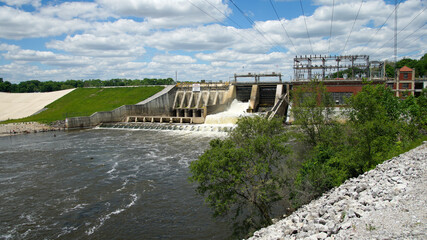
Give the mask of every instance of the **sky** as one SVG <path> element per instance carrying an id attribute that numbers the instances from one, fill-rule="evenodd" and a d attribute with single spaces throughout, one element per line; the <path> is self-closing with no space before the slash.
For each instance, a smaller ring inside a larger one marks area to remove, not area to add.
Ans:
<path id="1" fill-rule="evenodd" d="M 88 0 L 84 1 L 44 0 L 0 0 L 0 79 L 14 83 L 36 79 L 42 81 L 53 81 L 124 78 L 131 79 L 156 78 L 175 78 L 179 81 L 229 81 L 235 73 L 258 73 L 281 72 L 285 81 L 293 78 L 293 60 L 295 56 L 308 55 L 369 55 L 371 60 L 394 61 L 394 12 L 396 8 L 395 0 L 119 0 Z M 427 51 L 427 0 L 397 0 L 397 31 L 398 59 L 405 58 L 419 59 Z"/>

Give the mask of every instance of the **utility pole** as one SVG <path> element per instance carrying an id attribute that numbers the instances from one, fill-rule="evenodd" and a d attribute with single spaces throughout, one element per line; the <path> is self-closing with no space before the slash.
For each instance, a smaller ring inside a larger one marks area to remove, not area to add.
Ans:
<path id="1" fill-rule="evenodd" d="M 395 11 L 394 32 L 394 50 L 395 66 L 395 79 L 397 79 L 397 15 L 398 7 L 397 0 L 395 0 Z"/>

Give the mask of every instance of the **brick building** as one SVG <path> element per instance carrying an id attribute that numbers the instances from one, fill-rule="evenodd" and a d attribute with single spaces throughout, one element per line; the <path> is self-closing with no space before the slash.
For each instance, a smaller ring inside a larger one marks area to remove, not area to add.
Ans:
<path id="1" fill-rule="evenodd" d="M 388 81 L 387 84 L 395 93 L 397 97 L 404 98 L 407 96 L 411 95 L 415 96 L 419 96 L 422 91 L 423 88 L 427 88 L 427 83 L 426 79 L 416 79 L 415 76 L 415 70 L 410 68 L 406 66 L 403 66 L 403 67 L 397 70 L 397 79 L 393 81 Z"/>

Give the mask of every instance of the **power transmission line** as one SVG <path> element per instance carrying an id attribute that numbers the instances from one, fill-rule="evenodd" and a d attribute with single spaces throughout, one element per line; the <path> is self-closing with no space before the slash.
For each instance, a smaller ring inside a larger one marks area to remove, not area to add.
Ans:
<path id="1" fill-rule="evenodd" d="M 273 40 L 274 44 L 265 36 L 265 33 L 264 33 L 257 27 L 255 22 L 248 16 L 244 13 L 242 9 L 241 10 L 233 0 L 229 0 L 236 8 L 247 20 L 253 27 L 264 39 L 270 43 L 273 47 L 274 48 L 280 52 L 282 52 L 283 51 L 278 48 L 274 46 L 280 46 L 280 44 L 279 44 Z"/>
<path id="2" fill-rule="evenodd" d="M 383 27 L 387 22 L 394 12 L 396 11 L 397 7 L 403 0 L 400 0 L 398 4 L 395 6 L 393 10 L 384 22 L 377 30 L 370 38 L 367 43 L 366 45 L 365 43 L 365 47 L 361 48 L 363 49 L 359 51 L 362 52 L 363 52 L 363 50 L 367 47 L 374 37 Z"/>
<path id="3" fill-rule="evenodd" d="M 188 2 L 205 14 L 221 24 L 221 25 L 226 26 L 226 25 L 222 23 L 222 21 L 213 16 L 195 4 L 190 0 L 187 0 Z M 231 28 L 244 39 L 247 41 L 249 40 L 238 31 L 234 28 Z M 228 18 L 225 14 L 213 5 L 207 1 L 205 0 L 208 3 L 215 8 L 225 16 Z M 241 29 L 242 27 L 240 25 L 235 22 Z M 235 21 L 230 18 L 233 22 Z M 262 42 L 261 40 L 260 42 Z"/>
<path id="4" fill-rule="evenodd" d="M 330 28 L 329 44 L 328 45 L 328 54 L 326 55 L 329 55 L 330 51 L 330 44 L 332 36 L 332 28 L 333 24 L 334 10 L 335 0 L 333 0 L 332 11 L 331 23 Z"/>
<path id="5" fill-rule="evenodd" d="M 238 26 L 238 27 L 243 28 L 243 27 L 238 24 L 238 23 L 228 16 L 223 12 L 219 9 L 213 4 L 207 0 L 203 0 L 206 2 L 214 8 L 219 12 L 222 14 L 228 19 Z"/>
<path id="6" fill-rule="evenodd" d="M 362 6 L 364 1 L 365 0 L 362 0 L 357 13 L 354 21 L 350 32 L 346 41 L 345 44 L 344 48 L 342 52 L 344 53 L 342 54 L 345 54 L 345 50 L 349 39 L 351 35 L 353 30 L 358 17 Z"/>
<path id="7" fill-rule="evenodd" d="M 216 21 L 220 23 L 223 21 L 217 19 L 217 18 L 208 13 L 201 8 L 194 4 L 191 0 L 187 0 L 189 3 L 198 9 L 205 14 L 209 16 Z"/>
<path id="8" fill-rule="evenodd" d="M 244 28 L 230 17 L 225 14 L 224 12 L 219 9 L 213 4 L 207 0 L 203 0 L 206 2 L 214 8 L 224 16 L 235 24 L 240 28 L 242 29 Z M 259 40 L 258 36 L 256 34 L 252 35 Z M 274 47 L 274 45 L 271 45 L 270 41 L 267 45 Z M 235 32 L 239 33 L 242 36 L 238 31 Z M 264 41 L 260 41 L 258 42 L 262 42 Z M 246 40 L 248 40 L 247 38 Z"/>
<path id="9" fill-rule="evenodd" d="M 426 21 L 425 23 L 418 28 L 410 34 L 406 36 L 401 40 L 398 42 L 400 43 L 402 42 L 411 36 L 426 25 L 427 23 Z M 418 38 L 413 38 L 415 39 L 409 42 L 411 42 L 417 39 Z M 422 35 L 421 37 L 423 37 Z"/>
<path id="10" fill-rule="evenodd" d="M 306 31 L 309 41 L 312 53 L 314 56 L 314 53 L 310 37 L 309 32 L 307 27 L 306 18 L 304 13 L 304 9 L 302 4 L 302 0 L 300 0 L 300 4 L 303 16 L 306 29 Z"/>
<path id="11" fill-rule="evenodd" d="M 427 9 L 427 7 L 425 8 L 416 15 L 407 25 L 403 28 L 391 39 L 390 39 L 386 42 L 378 49 L 373 53 L 375 54 L 380 50 L 386 46 L 391 40 L 395 40 L 397 36 L 398 35 L 403 31 L 418 17 Z M 423 27 L 425 25 L 424 23 Z M 412 32 L 411 35 L 413 34 Z"/>
<path id="12" fill-rule="evenodd" d="M 292 45 L 294 49 L 296 55 L 298 55 L 297 49 L 296 48 L 285 27 L 282 22 L 278 14 L 274 5 L 273 4 L 272 0 L 269 0 L 272 7 L 275 13 L 277 18 L 281 25 L 285 33 Z"/>

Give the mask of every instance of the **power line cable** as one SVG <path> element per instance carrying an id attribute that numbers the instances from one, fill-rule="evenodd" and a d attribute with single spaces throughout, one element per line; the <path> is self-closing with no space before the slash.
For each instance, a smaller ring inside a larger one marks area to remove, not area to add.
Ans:
<path id="1" fill-rule="evenodd" d="M 330 46 L 332 35 L 332 28 L 333 24 L 334 10 L 335 0 L 333 0 L 332 11 L 331 21 L 330 30 L 329 42 L 328 47 L 328 53 L 327 55 L 331 54 L 330 53 Z"/>
<path id="2" fill-rule="evenodd" d="M 364 52 L 362 51 L 367 47 L 374 37 L 383 27 L 387 22 L 389 19 L 397 9 L 397 6 L 404 0 L 400 0 L 398 4 L 395 6 L 393 10 L 384 22 L 370 38 L 367 43 L 360 51 L 360 52 Z"/>
<path id="3" fill-rule="evenodd" d="M 244 13 L 242 9 L 238 7 L 236 3 L 232 0 L 229 0 L 236 8 L 247 20 L 260 35 L 274 47 L 272 48 L 274 48 L 280 52 L 284 52 L 275 46 L 280 46 L 280 44 L 279 44 L 273 40 L 274 44 L 264 35 L 266 34 L 262 32 L 262 30 L 257 27 L 255 22 L 248 16 Z"/>
<path id="4" fill-rule="evenodd" d="M 206 0 L 203 0 L 206 2 L 214 8 L 219 12 L 224 15 L 224 16 L 235 24 L 240 28 L 244 28 L 241 26 L 235 21 L 227 15 L 222 11 L 215 6 L 215 5 L 210 2 Z"/>
<path id="5" fill-rule="evenodd" d="M 222 21 L 213 16 L 195 4 L 190 0 L 187 0 L 188 2 L 205 14 L 221 24 L 222 25 L 227 27 L 226 25 L 222 23 Z M 238 31 L 234 28 L 231 28 L 244 39 L 247 41 L 249 40 Z M 235 23 L 241 28 L 242 28 L 239 24 Z M 222 13 L 220 10 L 215 7 L 216 9 Z M 224 13 L 222 14 L 225 16 L 227 16 Z M 208 2 L 206 0 L 204 1 Z M 232 20 L 233 22 L 235 21 L 233 20 Z M 212 7 L 212 4 L 211 5 Z"/>
<path id="6" fill-rule="evenodd" d="M 345 54 L 345 50 L 349 39 L 352 33 L 356 22 L 360 12 L 361 8 L 363 4 L 364 0 L 362 0 L 357 13 L 351 29 L 351 30 L 345 43 L 344 49 L 343 49 L 342 53 Z"/>
<path id="7" fill-rule="evenodd" d="M 277 18 L 281 25 L 285 33 L 292 45 L 294 49 L 296 55 L 298 55 L 297 49 L 296 48 L 285 27 L 282 22 L 278 14 L 274 5 L 273 4 L 272 0 L 269 0 L 272 7 L 275 13 Z"/>
<path id="8" fill-rule="evenodd" d="M 303 16 L 306 29 L 306 31 L 309 41 L 312 53 L 314 56 L 314 53 L 310 37 L 306 21 L 306 18 L 304 13 L 304 9 L 302 4 L 302 0 L 300 0 L 300 4 Z"/>
<path id="9" fill-rule="evenodd" d="M 233 19 L 225 14 L 224 12 L 219 9 L 213 4 L 207 0 L 203 0 L 206 2 L 211 6 L 217 10 L 219 12 L 225 17 L 231 21 L 235 24 L 240 28 L 243 29 L 243 27 Z M 256 34 L 252 35 L 259 40 L 258 36 Z M 237 30 L 235 31 L 239 33 Z M 264 41 L 260 41 L 258 42 L 262 42 Z M 272 44 L 270 43 L 269 43 L 270 45 Z M 240 35 L 242 36 L 241 33 Z M 246 40 L 248 40 L 247 38 Z"/>
<path id="10" fill-rule="evenodd" d="M 411 23 L 427 9 L 427 7 L 425 8 L 416 15 L 406 26 L 399 31 L 396 35 L 398 35 L 408 27 Z M 395 36 L 391 39 L 390 39 L 386 42 L 378 49 L 373 53 L 375 54 L 380 50 L 386 46 L 388 42 L 392 41 L 390 40 L 395 40 L 396 38 L 396 36 Z M 423 27 L 425 25 L 424 23 Z"/>
<path id="11" fill-rule="evenodd" d="M 418 28 L 410 34 L 406 36 L 401 40 L 398 42 L 401 43 L 405 40 L 411 36 L 426 25 L 427 23 L 426 21 L 425 23 Z M 407 43 L 410 43 L 418 38 L 415 38 L 411 41 Z M 426 35 L 422 35 L 421 38 L 425 36 Z"/>
<path id="12" fill-rule="evenodd" d="M 410 34 L 404 37 L 403 39 L 399 41 L 399 44 L 403 42 L 405 40 L 411 36 L 426 25 L 427 23 L 426 21 L 425 23 L 415 30 Z M 414 41 L 419 39 L 418 38 L 417 36 L 415 39 L 414 37 L 411 41 L 407 42 L 406 41 L 406 45 L 408 45 Z M 385 59 L 385 60 L 393 58 L 395 56 L 392 56 Z M 426 35 L 421 35 L 420 39 L 421 38 L 425 36 Z"/>
<path id="13" fill-rule="evenodd" d="M 191 0 L 187 0 L 189 3 L 198 9 L 205 14 L 209 16 L 216 21 L 222 24 L 222 21 L 213 16 L 205 11 L 201 8 L 193 3 Z"/>

